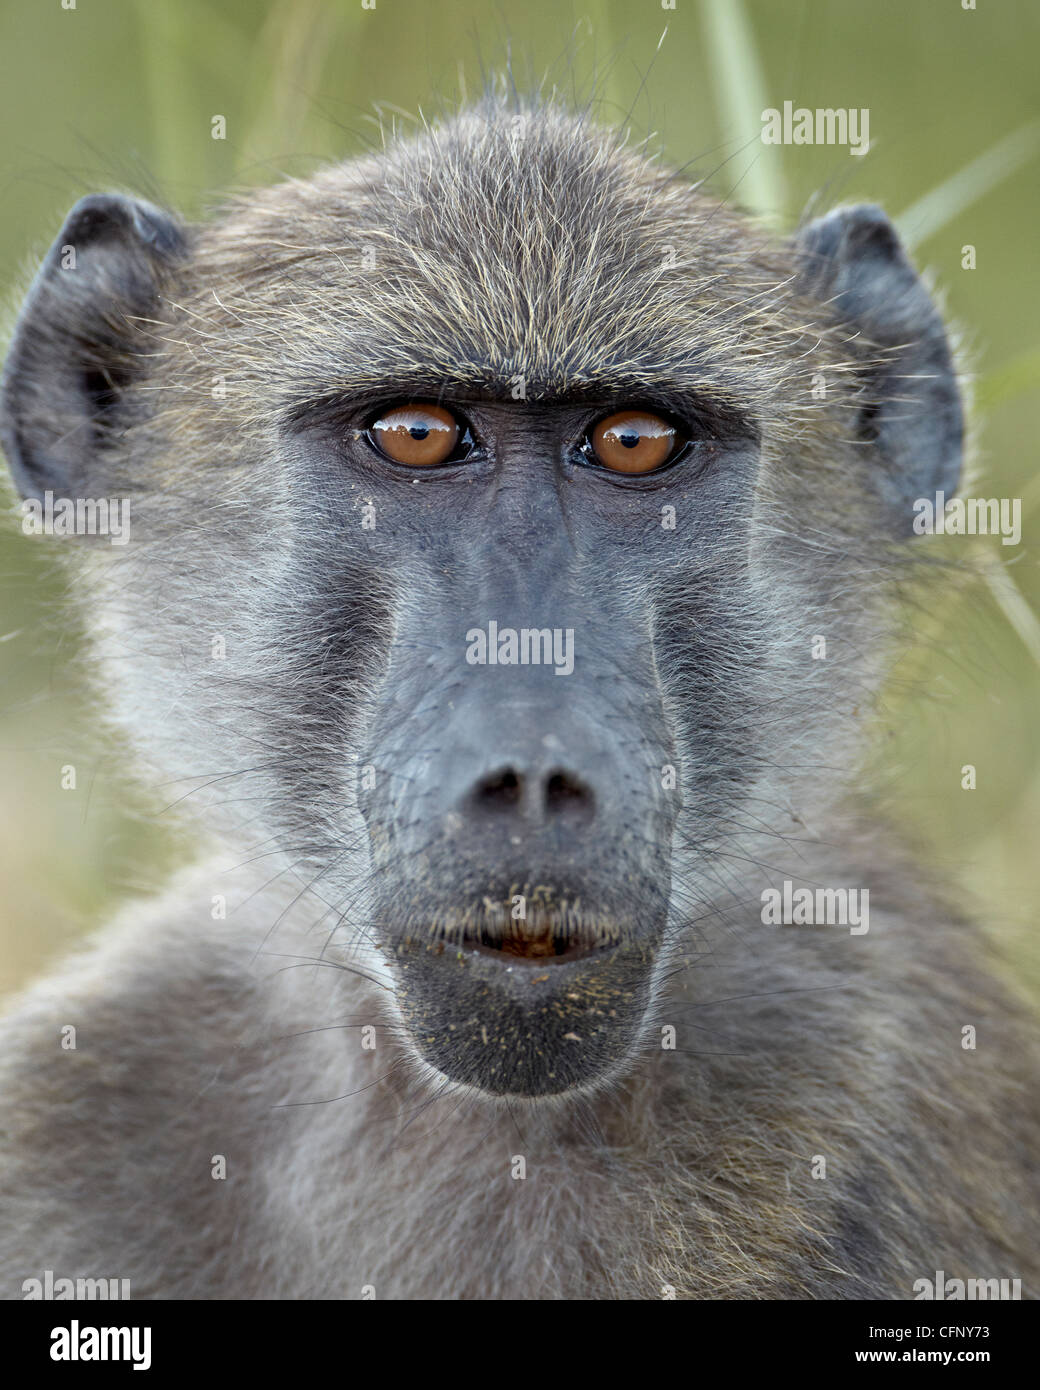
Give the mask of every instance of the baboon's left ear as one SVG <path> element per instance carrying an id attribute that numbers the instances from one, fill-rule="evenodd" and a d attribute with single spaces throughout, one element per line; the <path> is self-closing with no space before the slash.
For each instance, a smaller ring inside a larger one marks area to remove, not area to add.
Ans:
<path id="1" fill-rule="evenodd" d="M 911 529 L 913 499 L 940 491 L 954 493 L 960 474 L 963 445 L 963 414 L 954 366 L 943 322 L 885 213 L 874 204 L 839 209 L 807 225 L 798 236 L 797 248 L 802 286 L 809 294 L 832 305 L 837 316 L 879 349 L 858 423 L 861 437 L 874 442 L 883 470 L 881 493 L 906 517 L 906 531 Z"/>
<path id="2" fill-rule="evenodd" d="M 124 425 L 127 388 L 139 377 L 156 340 L 148 322 L 160 316 L 161 294 L 186 250 L 183 234 L 171 217 L 152 205 L 121 195 L 90 195 L 76 203 L 45 258 L 22 307 L 0 384 L 0 441 L 22 497 L 38 497 L 49 488 L 74 495 L 87 484 L 104 440 Z"/>

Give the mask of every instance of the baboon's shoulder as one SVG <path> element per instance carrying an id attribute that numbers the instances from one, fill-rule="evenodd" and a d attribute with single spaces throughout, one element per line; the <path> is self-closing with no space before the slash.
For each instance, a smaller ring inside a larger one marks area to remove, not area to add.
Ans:
<path id="1" fill-rule="evenodd" d="M 218 1263 L 232 1206 L 229 1185 L 210 1176 L 215 1157 L 234 1149 L 255 1108 L 250 1082 L 264 1015 L 261 990 L 248 971 L 249 953 L 242 941 L 214 930 L 202 891 L 205 877 L 184 877 L 160 900 L 133 906 L 59 968 L 11 1002 L 0 1023 L 0 1187 L 4 1212 L 0 1293 L 20 1298 L 22 1282 L 49 1268 L 62 1277 L 130 1278 L 133 1296 L 173 1291 L 183 1282 L 203 1275 L 208 1259 Z M 252 1163 L 244 1141 L 233 1158 L 240 1179 Z"/>

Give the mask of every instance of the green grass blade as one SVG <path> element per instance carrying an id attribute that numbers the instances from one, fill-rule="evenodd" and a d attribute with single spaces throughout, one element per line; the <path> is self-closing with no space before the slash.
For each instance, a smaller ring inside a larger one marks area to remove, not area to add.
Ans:
<path id="1" fill-rule="evenodd" d="M 1040 119 L 1029 123 L 999 142 L 914 203 L 896 219 L 896 226 L 905 245 L 912 248 L 926 241 L 951 222 L 958 214 L 1024 166 L 1040 152 Z"/>
<path id="2" fill-rule="evenodd" d="M 779 149 L 760 144 L 761 112 L 770 106 L 767 83 L 743 0 L 702 0 L 701 11 L 715 88 L 717 112 L 727 137 L 750 143 L 742 153 L 741 163 L 748 166 L 740 184 L 740 202 L 759 215 L 778 218 L 787 210 L 786 193 Z"/>
<path id="3" fill-rule="evenodd" d="M 1040 349 L 1025 352 L 1002 366 L 988 373 L 976 383 L 974 397 L 976 407 L 983 413 L 1027 393 L 1040 389 Z"/>
<path id="4" fill-rule="evenodd" d="M 991 553 L 985 551 L 982 563 L 982 571 L 985 582 L 1001 611 L 1039 667 L 1040 665 L 1040 619 L 1017 587 L 1008 569 L 1000 564 Z"/>

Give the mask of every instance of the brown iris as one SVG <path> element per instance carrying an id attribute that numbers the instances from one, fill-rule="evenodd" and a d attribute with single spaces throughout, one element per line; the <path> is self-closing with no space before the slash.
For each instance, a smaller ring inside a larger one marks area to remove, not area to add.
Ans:
<path id="1" fill-rule="evenodd" d="M 406 404 L 388 409 L 370 426 L 371 438 L 385 456 L 398 463 L 416 467 L 430 467 L 444 463 L 452 457 L 461 438 L 459 423 L 449 411 L 439 406 L 426 404 Z"/>
<path id="2" fill-rule="evenodd" d="M 628 409 L 611 415 L 596 425 L 591 434 L 591 448 L 598 463 L 613 471 L 628 474 L 641 474 L 651 472 L 665 463 L 674 452 L 678 437 L 675 427 L 662 418 L 647 411 Z"/>

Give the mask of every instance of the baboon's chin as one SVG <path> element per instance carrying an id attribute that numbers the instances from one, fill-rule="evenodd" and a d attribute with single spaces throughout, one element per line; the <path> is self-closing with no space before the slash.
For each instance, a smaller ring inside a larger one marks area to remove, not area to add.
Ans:
<path id="1" fill-rule="evenodd" d="M 400 1014 L 422 1059 L 448 1079 L 494 1096 L 547 1097 L 596 1086 L 617 1072 L 633 1052 L 648 1004 L 655 949 L 654 943 L 576 941 L 548 930 L 543 935 L 498 940 L 399 944 L 394 955 Z"/>

